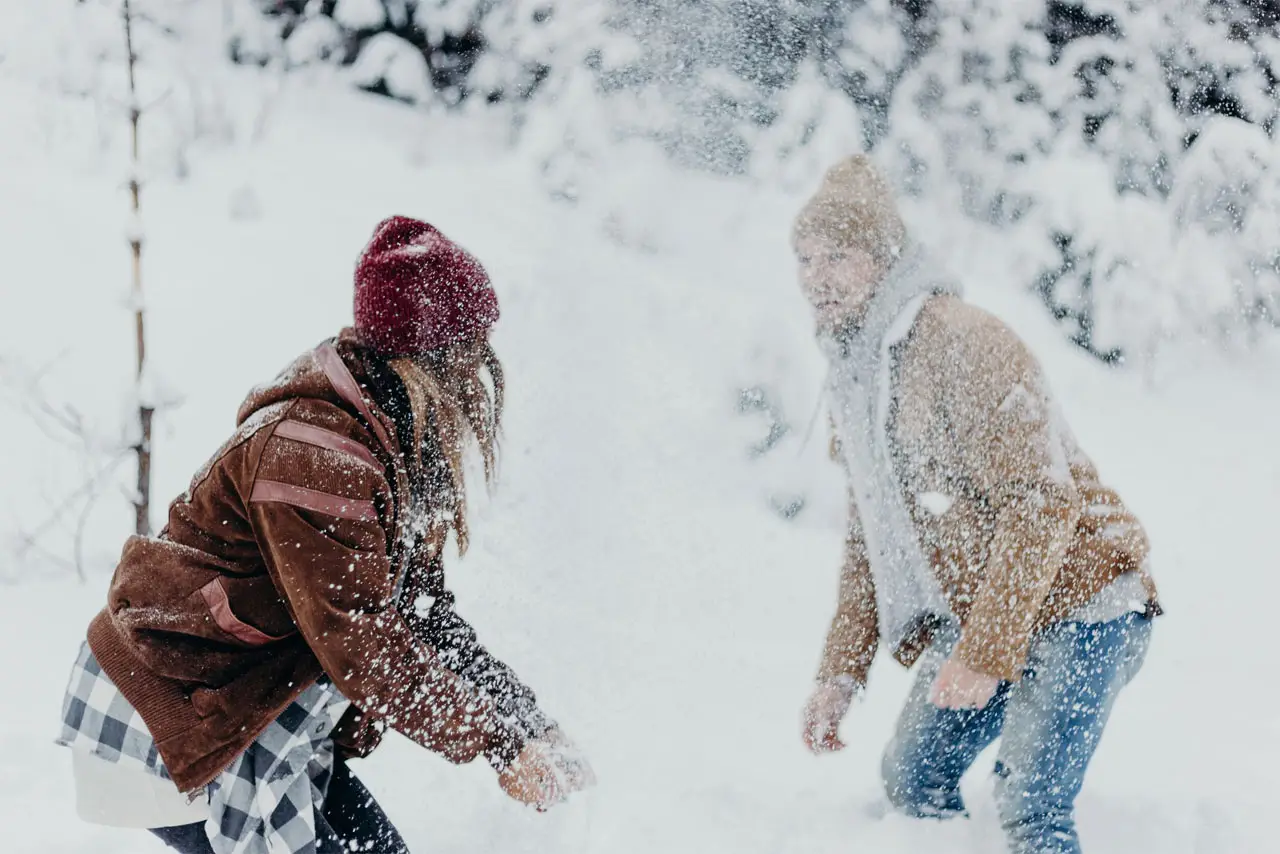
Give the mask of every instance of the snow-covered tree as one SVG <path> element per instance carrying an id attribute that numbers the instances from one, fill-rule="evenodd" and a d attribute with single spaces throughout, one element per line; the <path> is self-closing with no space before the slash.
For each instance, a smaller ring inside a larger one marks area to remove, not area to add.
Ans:
<path id="1" fill-rule="evenodd" d="M 1193 151 L 1188 147 L 1208 119 L 1217 114 L 1234 115 L 1258 128 L 1270 127 L 1277 106 L 1269 85 L 1269 61 L 1260 48 L 1275 42 L 1253 31 L 1245 40 L 1224 4 L 1186 1 L 1158 4 L 1121 0 L 1039 6 L 968 0 L 938 15 L 935 44 L 897 88 L 881 153 L 906 189 L 929 190 L 938 208 L 957 210 L 1004 230 L 1021 251 L 1008 253 L 1016 275 L 1039 293 L 1070 339 L 1101 358 L 1114 361 L 1129 353 L 1152 353 L 1156 339 L 1223 325 L 1220 311 L 1192 293 L 1223 289 L 1205 280 L 1194 286 L 1166 268 L 1175 232 L 1169 200 Z M 1260 311 L 1240 304 L 1239 310 L 1254 318 Z"/>
<path id="2" fill-rule="evenodd" d="M 489 46 L 489 18 L 501 18 L 513 4 L 494 0 L 317 0 L 289 2 L 278 0 L 235 0 L 242 6 L 246 3 L 256 7 L 258 23 L 237 16 L 231 38 L 231 57 L 241 63 L 266 63 L 279 54 L 293 67 L 330 62 L 350 70 L 350 80 L 360 88 L 415 104 L 442 103 L 455 106 L 473 94 L 488 95 L 509 85 L 511 80 L 493 81 L 494 90 L 478 90 L 470 81 L 472 69 Z M 260 23 L 265 16 L 274 35 L 264 39 Z"/>
<path id="3" fill-rule="evenodd" d="M 277 46 L 260 33 L 237 38 L 236 55 L 243 61 L 338 62 L 356 85 L 419 105 L 504 111 L 517 138 L 542 160 L 548 190 L 569 201 L 583 197 L 586 178 L 597 185 L 611 180 L 608 164 L 636 156 L 636 143 L 662 152 L 679 164 L 794 187 L 812 179 L 827 163 L 858 148 L 875 150 L 905 194 L 926 197 L 939 214 L 965 215 L 1006 233 L 1010 274 L 1037 292 L 1067 336 L 1102 360 L 1155 351 L 1155 339 L 1220 327 L 1226 322 L 1205 300 L 1173 291 L 1190 286 L 1164 268 L 1173 242 L 1187 237 L 1173 210 L 1182 169 L 1196 167 L 1195 141 L 1205 123 L 1217 115 L 1247 123 L 1269 138 L 1278 112 L 1275 70 L 1280 59 L 1276 17 L 1262 0 L 233 0 L 267 13 Z M 1246 251 L 1251 284 L 1222 285 L 1236 290 L 1244 329 L 1273 316 L 1264 283 L 1267 250 L 1261 243 Z M 1264 241 L 1258 228 L 1231 233 L 1239 251 L 1246 240 Z M 1223 281 L 1246 282 L 1238 270 Z"/>

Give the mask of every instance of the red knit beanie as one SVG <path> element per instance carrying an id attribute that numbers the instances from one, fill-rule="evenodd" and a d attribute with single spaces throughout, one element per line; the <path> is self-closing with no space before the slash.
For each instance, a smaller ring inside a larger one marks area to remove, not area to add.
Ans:
<path id="1" fill-rule="evenodd" d="M 427 223 L 396 215 L 380 223 L 358 261 L 355 273 L 354 315 L 356 332 L 362 343 L 387 355 L 406 355 L 439 349 L 456 342 L 477 339 L 488 331 L 499 317 L 498 301 L 486 272 L 477 259 Z"/>

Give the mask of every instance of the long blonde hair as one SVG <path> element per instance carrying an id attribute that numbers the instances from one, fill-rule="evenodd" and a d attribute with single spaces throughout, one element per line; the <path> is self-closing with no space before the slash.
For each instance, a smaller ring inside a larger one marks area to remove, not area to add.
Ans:
<path id="1" fill-rule="evenodd" d="M 496 475 L 498 448 L 504 398 L 504 381 L 501 363 L 486 340 L 456 344 L 424 354 L 390 359 L 386 364 L 400 378 L 408 398 L 412 419 L 413 444 L 404 454 L 413 481 L 420 486 L 414 491 L 430 514 L 425 521 L 428 543 L 441 547 L 451 526 L 455 532 L 459 553 L 464 555 L 469 545 L 464 464 L 466 448 L 473 440 L 478 446 L 483 461 L 485 482 L 491 485 Z"/>

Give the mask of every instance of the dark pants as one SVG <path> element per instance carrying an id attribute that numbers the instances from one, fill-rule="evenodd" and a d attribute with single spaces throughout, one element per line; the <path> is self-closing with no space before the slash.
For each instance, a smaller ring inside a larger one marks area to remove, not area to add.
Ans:
<path id="1" fill-rule="evenodd" d="M 317 854 L 348 854 L 351 850 L 373 854 L 409 854 L 409 850 L 400 835 L 371 794 L 350 771 L 345 761 L 339 758 L 335 760 L 334 772 L 329 784 L 322 812 L 316 815 Z M 150 831 L 171 848 L 183 854 L 214 854 L 203 822 L 180 826 L 154 829 Z"/>

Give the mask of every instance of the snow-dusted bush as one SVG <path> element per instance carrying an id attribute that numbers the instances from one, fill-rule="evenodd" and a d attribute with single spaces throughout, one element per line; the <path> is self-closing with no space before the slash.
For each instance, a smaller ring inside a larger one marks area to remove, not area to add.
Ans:
<path id="1" fill-rule="evenodd" d="M 1222 116 L 1206 124 L 1185 157 L 1170 202 L 1172 208 L 1174 289 L 1183 300 L 1195 300 L 1188 313 L 1212 324 L 1208 332 L 1224 336 L 1255 334 L 1262 326 L 1280 326 L 1280 158 L 1274 141 L 1258 126 Z"/>
<path id="2" fill-rule="evenodd" d="M 389 33 L 379 33 L 365 45 L 352 69 L 352 78 L 363 88 L 384 93 L 411 103 L 425 103 L 433 94 L 427 61 L 420 51 L 404 40 Z"/>
<path id="3" fill-rule="evenodd" d="M 966 0 L 939 16 L 934 45 L 897 87 L 880 153 L 904 187 L 931 194 L 937 207 L 961 211 L 1008 233 L 1016 275 L 1038 292 L 1069 338 L 1101 359 L 1153 358 L 1163 342 L 1182 337 L 1244 338 L 1275 322 L 1274 241 L 1266 235 L 1270 136 L 1278 104 L 1270 91 L 1272 34 L 1241 28 L 1237 5 L 1219 3 L 1092 0 L 1086 4 L 1008 4 L 990 0 Z M 1209 213 L 1236 205 L 1231 226 L 1215 225 L 1223 216 Z"/>
<path id="4" fill-rule="evenodd" d="M 240 63 L 265 63 L 281 55 L 292 68 L 324 61 L 352 69 L 350 80 L 361 88 L 419 105 L 440 101 L 453 107 L 472 95 L 471 71 L 488 44 L 487 20 L 491 14 L 513 4 L 490 0 L 275 0 L 235 0 L 255 7 L 257 21 L 237 19 L 231 37 L 231 58 Z M 272 36 L 264 40 L 260 35 L 264 19 Z"/>
<path id="5" fill-rule="evenodd" d="M 1070 339 L 1101 359 L 1152 358 L 1165 340 L 1191 335 L 1244 339 L 1276 324 L 1275 253 L 1269 234 L 1270 131 L 1277 115 L 1274 68 L 1280 54 L 1274 19 L 1259 0 L 1050 0 L 1043 2 L 892 0 L 600 0 L 330 0 L 307 2 L 238 1 L 268 13 L 286 63 L 337 61 L 359 86 L 415 103 L 507 111 L 522 143 L 542 158 L 548 188 L 563 199 L 576 200 L 644 144 L 687 166 L 797 188 L 835 159 L 858 149 L 873 150 L 905 193 L 1008 233 L 1010 273 L 1041 297 Z M 1230 228 L 1219 227 L 1204 187 L 1230 187 L 1240 211 Z M 236 43 L 242 61 L 265 54 L 260 33 Z M 1224 148 L 1249 156 L 1231 171 L 1222 165 Z M 1217 263 L 1205 265 L 1191 255 L 1210 246 Z"/>

